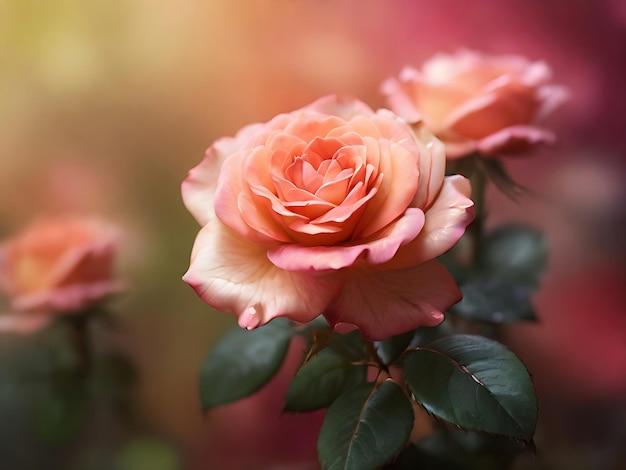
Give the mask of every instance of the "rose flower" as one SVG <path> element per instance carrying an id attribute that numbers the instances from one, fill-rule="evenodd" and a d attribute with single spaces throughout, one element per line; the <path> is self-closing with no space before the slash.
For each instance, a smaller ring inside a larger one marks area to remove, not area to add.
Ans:
<path id="1" fill-rule="evenodd" d="M 424 63 L 421 71 L 406 66 L 397 78 L 389 78 L 381 84 L 381 91 L 386 97 L 391 109 L 412 125 L 419 122 L 445 143 L 448 159 L 455 159 L 477 152 L 486 157 L 521 154 L 540 142 L 551 143 L 555 140 L 553 133 L 536 125 L 568 97 L 564 87 L 547 84 L 551 77 L 551 70 L 543 61 L 531 62 L 520 56 L 492 56 L 462 49 L 454 55 L 438 54 Z"/>
<path id="2" fill-rule="evenodd" d="M 24 230 L 0 245 L 0 288 L 10 299 L 9 310 L 13 313 L 0 315 L 0 330 L 31 331 L 41 328 L 49 322 L 51 315 L 79 312 L 100 302 L 107 296 L 122 289 L 124 285 L 113 277 L 113 264 L 119 237 L 118 229 L 98 219 L 62 217 L 39 219 Z"/>
<path id="3" fill-rule="evenodd" d="M 462 297 L 451 275 L 436 258 L 454 245 L 474 216 L 468 180 L 460 176 L 444 177 L 445 157 L 443 145 L 429 134 L 419 141 L 409 125 L 388 110 L 374 111 L 358 100 L 327 96 L 297 111 L 276 116 L 268 122 L 246 126 L 233 138 L 218 138 L 182 184 L 182 196 L 187 208 L 202 226 L 192 250 L 190 268 L 183 278 L 209 306 L 236 314 L 240 327 L 252 329 L 280 316 L 306 323 L 321 314 L 340 332 L 357 327 L 366 338 L 381 339 L 424 325 L 431 326 L 441 322 L 445 310 Z"/>

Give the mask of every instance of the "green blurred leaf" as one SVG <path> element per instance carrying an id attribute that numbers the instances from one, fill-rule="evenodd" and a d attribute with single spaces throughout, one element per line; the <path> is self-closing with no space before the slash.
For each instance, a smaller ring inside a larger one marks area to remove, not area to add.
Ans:
<path id="1" fill-rule="evenodd" d="M 293 412 L 311 411 L 329 406 L 341 392 L 366 380 L 366 365 L 352 365 L 349 360 L 331 348 L 326 348 L 310 359 L 298 372 L 291 383 L 287 392 L 285 410 Z"/>
<path id="2" fill-rule="evenodd" d="M 412 470 L 418 468 L 445 470 L 499 470 L 510 467 L 512 461 L 516 455 L 526 449 L 522 443 L 506 438 L 448 428 L 440 428 L 427 437 L 406 447 L 392 464 L 385 466 L 385 470 Z"/>
<path id="3" fill-rule="evenodd" d="M 181 468 L 181 459 L 173 447 L 168 443 L 164 441 L 149 437 L 140 437 L 134 439 L 122 450 L 117 458 L 116 468 L 120 470 L 176 470 Z"/>
<path id="4" fill-rule="evenodd" d="M 530 190 L 513 180 L 499 158 L 481 158 L 479 157 L 475 159 L 478 171 L 482 171 L 487 177 L 499 190 L 513 201 L 518 202 L 521 194 L 530 192 Z"/>
<path id="5" fill-rule="evenodd" d="M 288 320 L 284 318 L 278 318 L 266 325 L 251 331 L 239 328 L 235 328 L 224 335 L 207 354 L 202 367 L 200 379 L 200 394 L 202 405 L 204 410 L 240 400 L 256 392 L 274 376 L 283 362 L 287 352 L 293 332 Z"/>
<path id="6" fill-rule="evenodd" d="M 531 378 L 522 362 L 510 351 L 498 342 L 480 336 L 464 335 L 454 335 L 436 341 L 422 348 L 409 352 L 404 358 L 404 372 L 405 380 L 416 399 L 431 414 L 456 426 L 466 429 L 480 431 L 527 441 L 532 440 L 537 420 L 537 402 L 534 388 Z"/>
<path id="7" fill-rule="evenodd" d="M 84 425 L 87 416 L 88 398 L 85 387 L 85 377 L 78 375 L 65 375 L 56 377 L 48 382 L 41 383 L 39 387 L 39 395 L 34 404 L 34 426 L 38 435 L 43 439 L 51 443 L 59 443 L 78 435 Z"/>
<path id="8" fill-rule="evenodd" d="M 414 414 L 410 401 L 401 388 L 392 381 L 387 381 L 377 387 L 371 383 L 365 383 L 354 388 L 343 394 L 329 407 L 318 437 L 318 456 L 322 469 L 327 470 L 349 469 L 360 470 L 375 469 L 387 462 L 400 451 L 409 438 L 413 426 Z"/>
<path id="9" fill-rule="evenodd" d="M 535 290 L 532 286 L 516 284 L 504 278 L 492 278 L 480 276 L 460 287 L 463 294 L 463 299 L 451 308 L 451 312 L 468 320 L 501 324 L 519 321 L 537 320 L 531 300 Z"/>
<path id="10" fill-rule="evenodd" d="M 482 269 L 492 277 L 501 277 L 519 284 L 534 286 L 538 284 L 547 264 L 547 247 L 543 235 L 536 229 L 520 225 L 507 225 L 498 228 L 485 237 L 481 259 Z"/>

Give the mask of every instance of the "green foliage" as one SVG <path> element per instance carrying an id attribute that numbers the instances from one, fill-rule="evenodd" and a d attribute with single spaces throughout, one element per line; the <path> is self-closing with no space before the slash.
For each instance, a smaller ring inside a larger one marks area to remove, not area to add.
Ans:
<path id="1" fill-rule="evenodd" d="M 531 300 L 544 271 L 547 261 L 547 249 L 543 236 L 535 229 L 519 225 L 507 225 L 497 229 L 483 239 L 479 256 L 473 267 L 462 272 L 457 269 L 459 285 L 463 294 L 463 300 L 451 308 L 451 312 L 468 320 L 496 324 L 511 323 L 519 321 L 537 320 Z M 449 256 L 445 262 L 452 264 Z"/>
<path id="2" fill-rule="evenodd" d="M 284 360 L 288 350 L 291 339 L 294 333 L 290 326 L 289 321 L 283 318 L 279 318 L 264 326 L 251 331 L 235 328 L 223 336 L 208 353 L 202 367 L 200 381 L 200 394 L 202 405 L 204 410 L 240 400 L 256 392 L 276 374 Z"/>
<path id="3" fill-rule="evenodd" d="M 327 407 L 333 402 L 342 391 L 365 381 L 366 375 L 366 365 L 352 365 L 349 359 L 332 348 L 325 348 L 304 364 L 292 381 L 287 392 L 285 410 L 295 412 L 309 411 Z"/>
<path id="4" fill-rule="evenodd" d="M 527 320 L 536 320 L 534 308 L 531 302 L 531 297 L 536 289 L 530 286 L 515 284 L 505 278 L 497 277 L 478 277 L 461 286 L 463 294 L 463 299 L 451 308 L 451 312 L 459 316 L 478 322 L 504 324 Z"/>
<path id="5" fill-rule="evenodd" d="M 464 335 L 454 335 L 436 341 L 406 354 L 404 361 L 404 374 L 405 380 L 417 401 L 431 414 L 447 422 L 464 429 L 480 431 L 526 441 L 531 441 L 536 426 L 537 416 L 537 406 L 534 388 L 530 376 L 522 363 L 513 353 L 497 342 L 480 336 Z"/>
<path id="6" fill-rule="evenodd" d="M 406 447 L 394 462 L 385 466 L 385 470 L 412 470 L 418 468 L 445 470 L 500 470 L 508 468 L 515 456 L 525 448 L 524 444 L 506 438 L 478 433 L 446 428 L 439 426 L 435 432 L 421 440 Z"/>
<path id="7" fill-rule="evenodd" d="M 387 381 L 377 386 L 372 383 L 365 383 L 351 389 L 343 394 L 329 407 L 318 438 L 318 457 L 323 470 L 364 470 L 378 468 L 399 452 L 408 440 L 413 424 L 414 417 L 412 405 L 402 389 L 392 381 Z"/>
<path id="8" fill-rule="evenodd" d="M 416 331 L 411 331 L 385 339 L 381 341 L 377 341 L 376 344 L 377 353 L 381 360 L 387 365 L 389 365 L 399 358 L 402 353 L 406 350 L 413 339 Z"/>
<path id="9" fill-rule="evenodd" d="M 502 277 L 518 284 L 533 286 L 538 284 L 547 264 L 547 248 L 544 238 L 540 232 L 533 228 L 520 225 L 506 225 L 495 230 L 486 236 L 484 242 L 484 250 L 481 256 L 482 269 L 489 272 L 493 277 Z"/>

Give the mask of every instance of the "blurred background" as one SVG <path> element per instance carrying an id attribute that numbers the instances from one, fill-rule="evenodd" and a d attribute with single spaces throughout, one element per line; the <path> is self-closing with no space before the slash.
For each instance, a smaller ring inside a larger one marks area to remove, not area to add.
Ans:
<path id="1" fill-rule="evenodd" d="M 488 193 L 489 224 L 496 225 L 511 220 L 529 223 L 545 231 L 551 258 L 543 287 L 534 300 L 541 323 L 509 327 L 506 332 L 506 343 L 522 357 L 535 378 L 540 402 L 537 460 L 520 461 L 519 468 L 592 469 L 626 468 L 623 445 L 626 440 L 626 191 L 624 186 L 626 146 L 626 4 L 621 0 L 468 1 L 247 0 L 91 0 L 0 0 L 0 233 L 14 232 L 40 213 L 98 213 L 121 225 L 128 232 L 118 269 L 133 287 L 112 305 L 120 327 L 105 337 L 130 356 L 139 371 L 131 406 L 141 422 L 143 453 L 154 460 L 125 468 L 244 468 L 315 469 L 315 440 L 321 415 L 280 416 L 282 395 L 296 364 L 292 360 L 267 390 L 250 399 L 203 417 L 197 394 L 197 377 L 206 350 L 225 328 L 236 324 L 233 317 L 210 310 L 181 279 L 198 226 L 182 205 L 178 186 L 215 138 L 233 134 L 243 126 L 305 105 L 327 92 L 354 95 L 376 108 L 385 105 L 377 86 L 406 65 L 417 66 L 437 52 L 466 47 L 493 53 L 516 53 L 552 64 L 555 82 L 570 87 L 571 101 L 553 115 L 548 124 L 559 136 L 559 144 L 505 164 L 515 179 L 539 193 L 516 204 L 494 191 Z M 104 444 L 96 437 L 70 450 L 68 459 Z"/>

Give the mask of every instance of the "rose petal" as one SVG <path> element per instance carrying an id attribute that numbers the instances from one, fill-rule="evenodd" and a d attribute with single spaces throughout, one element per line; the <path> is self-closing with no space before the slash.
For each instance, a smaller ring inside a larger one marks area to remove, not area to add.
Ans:
<path id="1" fill-rule="evenodd" d="M 446 148 L 443 143 L 422 126 L 419 125 L 414 128 L 418 146 L 420 149 L 420 156 L 418 165 L 419 171 L 419 177 L 417 191 L 411 205 L 417 207 L 424 209 L 428 208 L 439 193 L 444 180 L 446 161 Z"/>
<path id="2" fill-rule="evenodd" d="M 315 246 L 291 245 L 281 245 L 268 251 L 267 256 L 278 267 L 289 271 L 308 272 L 313 271 L 336 270 L 353 265 L 362 255 L 367 262 L 374 264 L 382 264 L 392 259 L 401 246 L 413 240 L 420 232 L 424 223 L 424 215 L 421 210 L 414 208 L 409 208 L 401 218 L 392 224 L 374 240 L 356 245 L 350 246 Z"/>
<path id="3" fill-rule="evenodd" d="M 38 331 L 45 327 L 50 323 L 52 318 L 51 315 L 40 313 L 17 313 L 13 314 L 0 314 L 0 333 L 7 333 L 30 334 Z"/>
<path id="4" fill-rule="evenodd" d="M 509 84 L 491 92 L 485 95 L 479 95 L 461 106 L 449 115 L 446 119 L 445 127 L 458 134 L 468 138 L 477 139 L 483 138 L 506 127 L 525 124 L 532 122 L 539 106 L 533 89 L 514 83 Z"/>
<path id="5" fill-rule="evenodd" d="M 528 151 L 535 145 L 541 143 L 552 144 L 556 141 L 553 133 L 547 130 L 532 126 L 524 126 L 520 125 L 506 128 L 487 137 L 478 142 L 477 148 L 483 155 L 488 156 L 511 155 L 523 153 Z"/>
<path id="6" fill-rule="evenodd" d="M 545 119 L 545 118 L 570 99 L 570 93 L 566 87 L 555 85 L 545 85 L 538 89 L 537 94 L 541 104 L 536 117 L 535 121 L 539 122 Z"/>
<path id="7" fill-rule="evenodd" d="M 413 93 L 411 91 L 412 83 L 405 83 L 392 77 L 385 80 L 380 87 L 380 93 L 387 97 L 387 102 L 391 110 L 406 121 L 412 124 L 421 121 L 421 116 L 415 105 Z"/>
<path id="8" fill-rule="evenodd" d="M 344 273 L 331 273 L 326 275 L 288 272 L 274 266 L 266 257 L 266 247 L 250 244 L 218 221 L 212 221 L 200 230 L 195 242 L 189 269 L 183 278 L 205 302 L 219 310 L 231 312 L 238 317 L 240 326 L 250 329 L 265 324 L 275 317 L 286 316 L 295 321 L 307 322 L 320 315 L 342 287 Z"/>
<path id="9" fill-rule="evenodd" d="M 187 177 L 183 182 L 181 186 L 181 192 L 184 204 L 189 211 L 200 225 L 204 225 L 215 216 L 214 207 L 214 195 L 221 166 L 226 158 L 231 154 L 235 152 L 238 147 L 238 141 L 233 138 L 226 137 L 217 140 L 213 145 L 207 149 L 204 158 L 198 165 L 191 169 Z"/>
<path id="10" fill-rule="evenodd" d="M 382 177 L 377 195 L 367 205 L 362 218 L 355 231 L 355 236 L 362 238 L 368 237 L 385 227 L 402 214 L 414 198 L 419 184 L 419 172 L 418 167 L 419 149 L 413 137 L 411 129 L 407 127 L 409 133 L 406 137 L 413 143 L 412 152 L 403 145 L 383 139 L 379 140 L 380 160 L 380 166 L 378 172 Z"/>
<path id="11" fill-rule="evenodd" d="M 374 114 L 374 111 L 364 103 L 359 100 L 356 100 L 352 98 L 335 95 L 328 95 L 318 99 L 306 107 L 306 109 L 321 113 L 333 115 L 347 121 L 356 116 L 364 115 L 366 116 Z"/>
<path id="12" fill-rule="evenodd" d="M 357 326 L 363 336 L 372 340 L 381 340 L 421 326 L 435 326 L 444 320 L 444 313 L 448 308 L 461 299 L 461 294 L 452 277 L 440 262 L 434 260 L 416 267 L 394 270 L 352 269 L 338 299 L 323 313 L 330 325 L 344 330 L 348 324 Z"/>
<path id="13" fill-rule="evenodd" d="M 61 313 L 65 313 L 76 312 L 84 309 L 100 301 L 107 296 L 124 291 L 127 287 L 126 283 L 122 281 L 103 281 L 101 282 L 96 282 L 68 285 L 61 287 L 48 290 L 44 290 L 22 295 L 18 295 L 13 298 L 11 304 L 12 308 L 19 311 L 51 311 Z"/>
<path id="14" fill-rule="evenodd" d="M 272 212 L 268 209 L 268 205 L 264 199 L 257 196 L 244 183 L 243 166 L 246 160 L 245 150 L 232 155 L 223 162 L 214 197 L 215 214 L 223 223 L 243 237 L 253 242 L 264 244 L 290 240 L 272 217 Z M 267 154 L 263 148 L 258 147 L 252 151 L 253 156 L 257 156 L 262 153 Z M 246 171 L 255 173 L 261 170 L 256 167 L 248 165 Z M 260 188 L 267 191 L 265 187 Z"/>
<path id="15" fill-rule="evenodd" d="M 440 193 L 434 203 L 425 214 L 425 222 L 421 232 L 412 242 L 400 248 L 397 256 L 383 268 L 403 268 L 425 262 L 441 255 L 454 246 L 464 233 L 466 228 L 474 218 L 474 204 L 470 198 L 471 190 L 469 180 L 459 175 L 455 175 L 446 177 Z"/>

